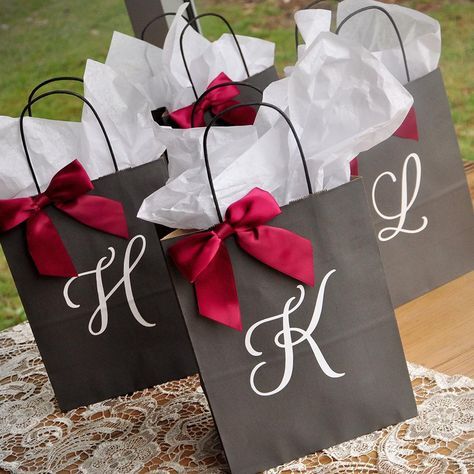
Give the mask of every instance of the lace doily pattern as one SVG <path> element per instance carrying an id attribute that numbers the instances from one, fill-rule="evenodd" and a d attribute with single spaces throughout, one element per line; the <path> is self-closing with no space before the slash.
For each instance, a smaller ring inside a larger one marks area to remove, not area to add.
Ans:
<path id="1" fill-rule="evenodd" d="M 219 474 L 229 472 L 215 426 L 197 376 L 164 384 L 147 390 L 62 413 L 58 409 L 46 372 L 28 324 L 26 323 L 0 333 L 0 470 L 15 473 L 49 473 L 53 472 L 112 473 L 200 473 Z M 445 375 L 409 363 L 410 374 L 419 409 L 419 416 L 398 425 L 381 430 L 267 471 L 268 474 L 310 473 L 315 474 L 356 473 L 414 474 L 419 473 L 474 473 L 474 381 L 466 377 Z"/>

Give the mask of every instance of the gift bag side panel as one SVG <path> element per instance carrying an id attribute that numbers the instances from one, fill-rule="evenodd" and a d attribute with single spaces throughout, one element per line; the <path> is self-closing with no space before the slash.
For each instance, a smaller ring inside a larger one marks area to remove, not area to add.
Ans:
<path id="1" fill-rule="evenodd" d="M 269 85 L 279 79 L 275 66 L 272 66 L 259 73 L 252 76 L 242 81 L 243 83 L 255 86 L 262 91 Z M 242 103 L 257 102 L 262 101 L 262 96 L 258 92 L 246 87 L 240 87 L 240 93 L 236 100 Z"/>

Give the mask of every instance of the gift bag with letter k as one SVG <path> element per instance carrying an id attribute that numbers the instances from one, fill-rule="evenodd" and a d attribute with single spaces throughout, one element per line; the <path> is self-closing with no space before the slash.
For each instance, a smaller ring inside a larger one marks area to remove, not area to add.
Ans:
<path id="1" fill-rule="evenodd" d="M 206 129 L 203 140 L 205 161 L 214 203 L 220 223 L 209 230 L 163 239 L 172 277 L 198 364 L 204 387 L 232 473 L 255 473 L 415 416 L 416 408 L 387 287 L 361 178 L 326 192 L 314 195 L 302 146 L 288 117 L 273 104 L 263 103 L 257 105 L 276 109 L 288 123 L 298 144 L 308 191 L 308 196 L 280 208 L 271 193 L 256 187 L 221 213 L 212 177 L 207 148 L 207 137 L 219 114 L 215 116 Z"/>

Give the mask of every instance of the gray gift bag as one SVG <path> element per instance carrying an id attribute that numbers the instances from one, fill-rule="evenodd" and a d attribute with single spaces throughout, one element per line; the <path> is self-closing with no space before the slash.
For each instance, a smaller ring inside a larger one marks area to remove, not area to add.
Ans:
<path id="1" fill-rule="evenodd" d="M 247 77 L 246 79 L 242 81 L 256 87 L 261 90 L 265 89 L 269 84 L 279 79 L 275 66 L 272 66 L 254 75 L 250 75 L 250 73 L 238 40 L 234 31 L 230 24 L 222 15 L 215 13 L 203 13 L 190 20 L 186 26 L 183 29 L 180 36 L 180 50 L 184 65 L 196 99 L 198 99 L 198 96 L 195 85 L 193 81 L 185 54 L 183 41 L 186 30 L 193 25 L 199 20 L 205 17 L 214 17 L 220 19 L 226 26 L 233 38 L 244 67 Z M 250 102 L 253 96 L 247 96 L 243 90 L 239 98 L 242 101 Z"/>
<path id="2" fill-rule="evenodd" d="M 411 300 L 474 269 L 474 219 L 472 205 L 442 77 L 439 68 L 421 78 L 411 81 L 403 43 L 396 24 L 387 11 L 380 7 L 372 6 L 360 9 L 347 16 L 340 24 L 337 31 L 353 16 L 367 10 L 379 10 L 388 16 L 400 41 L 408 82 L 406 88 L 413 95 L 418 139 L 403 138 L 394 135 L 382 143 L 358 156 L 358 174 L 363 177 L 369 198 L 371 211 L 392 302 L 395 307 Z M 410 113 L 409 119 L 414 120 Z"/>
<path id="3" fill-rule="evenodd" d="M 51 94 L 64 94 L 73 95 L 85 101 L 92 109 L 104 133 L 116 172 L 93 181 L 94 189 L 88 194 L 109 198 L 122 204 L 129 231 L 129 240 L 88 227 L 50 205 L 43 209 L 52 221 L 78 272 L 77 278 L 41 276 L 27 250 L 26 222 L 0 234 L 0 240 L 59 405 L 62 410 L 67 410 L 191 375 L 197 371 L 196 364 L 169 275 L 156 227 L 135 217 L 144 198 L 166 182 L 168 174 L 164 158 L 136 167 L 119 171 L 109 139 L 97 114 L 88 101 L 81 96 L 69 91 L 50 91 L 32 100 L 31 104 Z M 24 146 L 26 156 L 39 192 L 39 187 L 27 149 L 25 136 Z M 30 104 L 23 111 L 20 120 L 22 132 L 23 116 Z"/>
<path id="4" fill-rule="evenodd" d="M 182 275 L 168 254 L 171 275 L 199 367 L 203 385 L 232 473 L 255 473 L 415 416 L 417 411 L 369 212 L 361 178 L 326 192 L 312 195 L 310 179 L 301 146 L 289 119 L 274 105 L 263 103 L 281 113 L 291 127 L 300 149 L 310 195 L 281 208 L 282 213 L 266 224 L 289 230 L 310 240 L 313 248 L 316 283 L 314 287 L 302 284 L 254 259 L 237 245 L 237 238 L 226 238 L 223 242 L 230 256 L 240 305 L 243 330 L 239 332 L 200 315 L 193 286 Z M 207 128 L 204 137 L 204 156 L 217 213 L 222 220 L 209 166 L 206 139 L 217 115 Z M 168 249 L 187 236 L 163 239 L 164 248 Z"/>
<path id="5" fill-rule="evenodd" d="M 232 27 L 228 21 L 221 15 L 214 13 L 204 13 L 190 20 L 183 29 L 180 36 L 180 51 L 182 60 L 196 100 L 195 105 L 205 97 L 208 93 L 223 85 L 209 87 L 201 96 L 199 96 L 189 68 L 184 49 L 184 36 L 187 29 L 191 27 L 200 19 L 204 17 L 214 17 L 220 19 L 227 27 L 233 38 L 247 76 L 243 81 L 237 82 L 232 81 L 226 84 L 239 87 L 240 94 L 233 99 L 239 102 L 254 102 L 261 99 L 262 91 L 271 83 L 279 79 L 275 66 L 272 66 L 254 75 L 250 75 L 249 69 L 238 40 Z M 154 120 L 161 125 L 177 126 L 169 115 L 165 107 L 160 107 L 152 112 Z M 222 119 L 218 125 L 226 125 L 225 119 Z M 210 111 L 207 111 L 206 115 L 210 115 Z"/>
<path id="6" fill-rule="evenodd" d="M 224 22 L 233 38 L 247 76 L 247 78 L 238 82 L 232 81 L 225 84 L 239 87 L 240 94 L 234 98 L 240 103 L 249 102 L 254 102 L 261 100 L 262 92 L 269 84 L 279 79 L 275 66 L 272 66 L 254 75 L 250 75 L 249 70 L 238 40 L 232 27 L 228 21 L 221 15 L 214 13 L 204 13 L 190 20 L 187 25 L 183 28 L 180 38 L 180 52 L 187 75 L 192 87 L 196 101 L 194 107 L 192 116 L 194 119 L 194 111 L 198 103 L 212 91 L 220 87 L 224 87 L 224 83 L 210 87 L 199 96 L 194 82 L 191 75 L 185 53 L 183 41 L 186 30 L 194 25 L 200 18 L 212 16 L 217 18 Z M 165 125 L 175 127 L 176 125 L 169 115 L 165 107 L 161 107 L 151 112 L 154 120 L 161 125 Z M 223 117 L 217 125 L 227 125 Z M 212 112 L 206 111 L 206 118 L 210 117 Z"/>

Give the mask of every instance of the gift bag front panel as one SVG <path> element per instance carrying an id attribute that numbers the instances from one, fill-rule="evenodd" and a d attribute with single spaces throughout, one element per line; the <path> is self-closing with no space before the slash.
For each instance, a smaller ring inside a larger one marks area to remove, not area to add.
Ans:
<path id="1" fill-rule="evenodd" d="M 130 232 L 129 240 L 103 233 L 83 225 L 54 209 L 47 209 L 79 273 L 76 279 L 40 277 L 27 253 L 24 225 L 2 236 L 1 242 L 60 406 L 64 410 L 99 401 L 195 373 L 195 362 L 166 266 L 163 253 L 154 226 L 135 217 L 143 199 L 164 182 L 166 166 L 161 160 L 116 173 L 94 181 L 94 194 L 117 200 L 123 204 Z"/>
<path id="2" fill-rule="evenodd" d="M 418 141 L 394 136 L 359 156 L 359 171 L 366 185 L 389 289 L 395 307 L 474 269 L 474 225 L 473 210 L 441 74 L 439 69 L 405 86 L 414 97 L 419 137 Z"/>
<path id="3" fill-rule="evenodd" d="M 193 289 L 171 265 L 172 275 L 210 404 L 232 472 L 249 473 L 272 467 L 416 415 L 416 409 L 397 328 L 387 289 L 361 179 L 328 192 L 301 200 L 283 208 L 283 213 L 269 224 L 288 229 L 310 239 L 313 243 L 316 284 L 312 289 L 261 264 L 240 250 L 231 238 L 226 240 L 234 271 L 243 321 L 243 332 L 235 331 L 198 315 Z M 319 316 L 317 306 L 323 308 Z"/>

